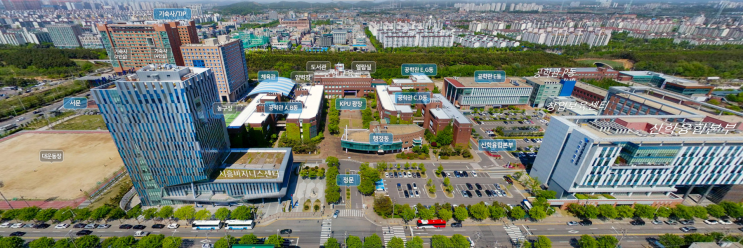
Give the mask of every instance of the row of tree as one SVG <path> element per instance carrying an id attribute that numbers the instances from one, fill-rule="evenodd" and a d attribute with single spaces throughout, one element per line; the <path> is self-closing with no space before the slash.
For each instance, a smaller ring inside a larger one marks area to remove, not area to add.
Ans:
<path id="1" fill-rule="evenodd" d="M 416 218 L 423 220 L 440 219 L 447 221 L 453 219 L 458 222 L 471 218 L 478 221 L 489 219 L 498 220 L 506 217 L 513 219 L 523 219 L 526 215 L 526 211 L 520 207 L 516 207 L 510 208 L 505 204 L 495 201 L 491 204 L 487 204 L 483 202 L 467 206 L 463 205 L 455 206 L 449 203 L 441 204 L 437 203 L 427 208 L 419 203 L 413 207 L 408 204 L 393 204 L 390 198 L 386 196 L 380 196 L 375 198 L 374 206 L 374 211 L 379 215 L 386 218 L 394 217 L 401 218 L 405 221 L 410 221 Z M 530 217 L 537 219 L 544 219 L 547 215 L 546 211 L 542 208 L 537 208 L 538 210 L 529 212 Z"/>
<path id="2" fill-rule="evenodd" d="M 85 82 L 79 81 L 75 81 L 74 83 L 56 86 L 54 89 L 48 89 L 41 92 L 35 92 L 30 95 L 22 96 L 19 101 L 18 96 L 2 100 L 0 100 L 0 119 L 6 118 L 6 117 L 19 115 L 47 105 L 56 101 L 61 100 L 65 97 L 69 96 L 88 90 L 88 86 Z"/>
<path id="3" fill-rule="evenodd" d="M 132 236 L 118 237 L 111 237 L 101 241 L 100 237 L 93 235 L 87 235 L 76 238 L 66 238 L 55 241 L 53 238 L 43 237 L 36 239 L 27 243 L 20 237 L 8 237 L 6 238 L 0 237 L 0 247 L 7 248 L 21 248 L 25 247 L 32 248 L 93 248 L 100 247 L 107 248 L 111 247 L 144 248 L 177 248 L 181 246 L 183 240 L 179 237 L 167 237 L 160 234 L 145 236 L 138 240 Z"/>
<path id="4" fill-rule="evenodd" d="M 705 234 L 698 233 L 686 234 L 682 236 L 667 233 L 658 237 L 658 242 L 659 242 L 666 247 L 673 248 L 683 247 L 688 246 L 696 242 L 718 242 L 722 241 L 733 242 L 741 242 L 742 238 L 741 236 L 728 235 L 718 232 L 713 232 Z"/>
<path id="5" fill-rule="evenodd" d="M 339 134 L 340 132 L 339 124 L 340 118 L 340 111 L 336 109 L 336 102 L 335 104 L 336 99 L 334 98 L 328 101 L 327 100 L 328 110 L 328 129 L 331 134 Z"/>
<path id="6" fill-rule="evenodd" d="M 213 215 L 209 210 L 203 209 L 198 211 L 191 205 L 186 205 L 176 209 L 170 206 L 164 206 L 160 208 L 149 208 L 143 211 L 139 205 L 126 212 L 117 207 L 112 207 L 105 205 L 92 210 L 85 208 L 75 209 L 68 207 L 60 209 L 41 209 L 35 206 L 19 209 L 0 211 L 2 220 L 10 220 L 46 222 L 51 220 L 55 222 L 62 222 L 67 220 L 76 221 L 85 221 L 83 220 L 98 221 L 102 220 L 107 221 L 129 219 L 135 219 L 141 215 L 148 220 L 156 218 L 166 219 L 175 218 L 182 220 L 193 220 L 191 219 L 206 220 L 212 218 L 223 220 L 229 219 L 248 220 L 253 218 L 254 212 L 254 208 L 246 206 L 239 206 L 232 211 L 225 207 L 219 208 Z"/>
<path id="7" fill-rule="evenodd" d="M 336 203 L 340 201 L 341 197 L 340 192 L 340 188 L 337 184 L 335 179 L 339 173 L 339 166 L 340 164 L 338 158 L 330 156 L 326 158 L 326 165 L 328 166 L 327 173 L 327 178 L 331 178 L 334 180 L 326 180 L 325 199 L 327 203 Z"/>
<path id="8" fill-rule="evenodd" d="M 568 205 L 568 211 L 576 216 L 583 218 L 594 219 L 600 217 L 610 219 L 633 218 L 633 217 L 644 218 L 665 217 L 663 218 L 673 217 L 679 219 L 691 219 L 696 218 L 705 219 L 711 216 L 718 218 L 726 216 L 734 218 L 743 217 L 743 208 L 740 203 L 724 201 L 719 204 L 713 204 L 706 206 L 687 206 L 679 204 L 674 207 L 661 206 L 657 207 L 635 203 L 634 207 L 627 205 L 616 206 L 604 204 L 598 206 L 573 204 Z"/>
<path id="9" fill-rule="evenodd" d="M 423 248 L 423 240 L 419 237 L 415 237 L 408 241 L 409 242 L 405 242 L 400 238 L 394 237 L 388 242 L 386 246 L 383 243 L 381 239 L 376 233 L 366 237 L 362 240 L 360 237 L 351 235 L 346 238 L 345 243 L 345 247 L 350 248 L 380 248 L 384 247 L 389 248 Z M 331 237 L 324 243 L 324 248 L 339 248 L 341 247 L 338 240 Z"/>

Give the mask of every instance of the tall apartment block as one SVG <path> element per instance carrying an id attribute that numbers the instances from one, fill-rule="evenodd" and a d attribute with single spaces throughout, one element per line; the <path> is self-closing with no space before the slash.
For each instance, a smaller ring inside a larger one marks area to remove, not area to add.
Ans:
<path id="1" fill-rule="evenodd" d="M 180 47 L 181 53 L 184 59 L 185 66 L 193 67 L 210 68 L 215 75 L 219 95 L 222 102 L 232 102 L 240 100 L 245 94 L 248 88 L 248 70 L 247 68 L 244 49 L 239 39 L 231 39 L 226 34 L 217 38 L 205 39 L 202 44 L 186 44 Z"/>
<path id="2" fill-rule="evenodd" d="M 81 26 L 72 24 L 66 24 L 64 25 L 51 25 L 46 27 L 53 42 L 55 47 L 62 48 L 78 48 L 82 45 L 78 37 L 83 34 Z"/>
<path id="3" fill-rule="evenodd" d="M 111 60 L 115 72 L 122 72 L 139 69 L 150 64 L 175 64 L 179 66 L 184 66 L 183 58 L 181 53 L 180 46 L 188 44 L 195 44 L 199 42 L 195 24 L 192 20 L 188 22 L 162 22 L 151 24 L 98 24 L 97 28 L 100 32 L 102 42 Z"/>
<path id="4" fill-rule="evenodd" d="M 205 181 L 221 166 L 223 161 L 229 154 L 229 141 L 224 119 L 211 111 L 212 104 L 219 101 L 214 73 L 209 68 L 191 68 L 172 65 L 157 66 L 150 65 L 142 68 L 125 80 L 112 83 L 91 90 L 92 95 L 98 105 L 136 190 L 145 206 L 172 204 L 171 200 L 163 199 L 164 188 L 185 185 L 192 186 L 192 182 Z"/>

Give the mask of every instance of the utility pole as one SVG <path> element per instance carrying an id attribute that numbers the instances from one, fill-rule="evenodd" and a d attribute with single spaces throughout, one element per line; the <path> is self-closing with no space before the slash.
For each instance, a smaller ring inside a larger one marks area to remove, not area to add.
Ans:
<path id="1" fill-rule="evenodd" d="M 2 197 L 8 205 L 13 211 L 14 208 L 12 206 L 2 193 L 0 191 L 0 196 L 2 196 Z M 4 185 L 3 181 L 0 181 L 0 188 L 4 187 Z"/>

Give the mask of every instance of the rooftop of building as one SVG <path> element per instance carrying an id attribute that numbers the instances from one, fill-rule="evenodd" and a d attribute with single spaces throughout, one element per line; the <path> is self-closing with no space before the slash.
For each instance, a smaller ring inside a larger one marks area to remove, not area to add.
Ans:
<path id="1" fill-rule="evenodd" d="M 257 182 L 279 182 L 283 181 L 285 171 L 287 166 L 292 166 L 288 163 L 291 156 L 291 148 L 249 148 L 245 149 L 231 149 L 230 154 L 226 157 L 221 166 L 214 171 L 210 178 L 222 182 L 245 182 L 245 180 L 249 180 Z"/>
<path id="2" fill-rule="evenodd" d="M 217 38 L 214 38 L 204 39 L 202 43 L 182 44 L 181 47 L 189 48 L 190 47 L 213 47 L 227 44 L 233 42 L 240 42 L 240 40 L 238 39 L 234 39 L 226 35 L 222 35 Z"/>
<path id="3" fill-rule="evenodd" d="M 576 81 L 575 87 L 577 87 L 590 92 L 596 94 L 600 95 L 605 96 L 607 95 L 608 91 L 602 88 L 589 84 L 580 81 Z"/>
<path id="4" fill-rule="evenodd" d="M 401 140 L 395 136 L 399 135 L 403 135 L 417 132 L 424 129 L 416 124 L 389 124 L 386 129 L 380 130 L 381 133 L 389 133 L 393 134 L 393 138 L 394 142 L 398 142 Z M 367 129 L 364 130 L 358 129 L 354 130 L 348 130 L 348 132 L 346 140 L 356 142 L 369 143 L 369 134 L 373 132 Z"/>
<path id="5" fill-rule="evenodd" d="M 393 83 L 397 84 L 416 83 L 433 83 L 433 82 L 428 76 L 424 75 L 412 75 L 407 78 L 399 79 L 392 79 Z"/>
<path id="6" fill-rule="evenodd" d="M 470 118 L 465 117 L 460 111 L 441 94 L 433 94 L 433 99 L 434 101 L 438 101 L 442 103 L 442 108 L 437 108 L 445 113 L 446 113 L 449 118 L 457 120 L 458 123 L 464 124 L 471 123 L 469 119 Z"/>
<path id="7" fill-rule="evenodd" d="M 324 86 L 322 85 L 316 85 L 312 86 L 305 86 L 301 88 L 306 90 L 310 93 L 307 95 L 296 96 L 294 100 L 302 102 L 304 106 L 301 113 L 297 114 L 288 114 L 287 119 L 309 119 L 317 116 L 321 108 L 323 98 Z"/>
<path id="8" fill-rule="evenodd" d="M 663 99 L 647 94 L 646 92 L 651 91 L 656 94 L 662 94 L 687 101 L 698 102 L 688 98 L 661 90 L 644 86 L 623 87 L 615 86 L 610 88 L 610 92 L 619 92 L 624 97 L 633 101 L 642 103 L 648 106 L 673 114 L 691 114 L 707 116 L 730 123 L 739 123 L 743 122 L 743 117 L 735 115 L 720 115 L 708 112 L 698 109 L 690 107 L 688 105 Z M 702 118 L 693 118 L 696 119 L 704 119 Z M 671 111 L 672 109 L 676 111 Z"/>
<path id="9" fill-rule="evenodd" d="M 475 82 L 475 77 L 448 77 L 444 79 L 452 84 L 457 87 L 480 88 L 494 88 L 503 87 L 507 88 L 522 87 L 532 87 L 524 83 L 525 80 L 520 78 L 514 77 L 507 77 L 505 81 L 501 83 L 479 83 Z"/>
<path id="10" fill-rule="evenodd" d="M 541 76 L 543 77 L 524 77 L 524 79 L 528 82 L 533 83 L 539 85 L 544 85 L 548 83 L 554 84 L 555 83 L 559 83 L 560 81 L 561 80 L 556 78 L 550 77 L 545 77 Z"/>
<path id="11" fill-rule="evenodd" d="M 670 133 L 665 133 L 651 134 L 642 130 L 636 130 L 628 128 L 614 120 L 620 119 L 631 123 L 642 122 L 659 123 L 659 122 L 671 124 L 671 123 L 662 121 L 661 118 L 682 118 L 690 116 L 688 115 L 625 116 L 618 116 L 600 115 L 598 116 L 554 116 L 551 121 L 561 122 L 590 137 L 595 141 L 602 142 L 632 142 L 646 144 L 685 143 L 705 143 L 728 142 L 743 142 L 743 137 L 740 130 L 731 130 L 715 132 L 696 134 L 691 129 L 686 133 L 679 133 L 680 129 Z M 582 119 L 589 119 L 594 121 L 578 124 L 573 121 Z M 687 123 L 692 125 L 692 129 L 694 123 Z M 657 119 L 651 120 L 646 118 Z"/>

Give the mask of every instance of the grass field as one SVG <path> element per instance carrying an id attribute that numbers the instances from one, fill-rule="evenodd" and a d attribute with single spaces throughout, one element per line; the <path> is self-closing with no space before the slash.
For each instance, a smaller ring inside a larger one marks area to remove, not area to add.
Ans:
<path id="1" fill-rule="evenodd" d="M 34 121 L 28 123 L 28 125 L 23 129 L 31 130 L 35 130 L 57 121 L 66 117 L 74 115 L 76 113 L 73 111 L 66 111 L 56 116 L 52 117 L 47 116 L 47 118 L 42 117 Z M 47 120 L 48 117 L 48 122 Z"/>
<path id="2" fill-rule="evenodd" d="M 239 113 L 229 114 L 225 114 L 224 116 L 226 125 L 229 126 L 232 121 L 234 121 L 234 119 L 241 113 L 237 112 Z"/>
<path id="3" fill-rule="evenodd" d="M 595 67 L 594 63 L 597 62 L 599 62 L 607 64 L 614 68 L 624 67 L 623 66 L 625 65 L 621 62 L 609 60 L 597 59 L 588 59 L 586 60 L 579 60 L 578 62 L 583 65 L 588 66 Z"/>
<path id="4" fill-rule="evenodd" d="M 82 115 L 66 121 L 57 125 L 52 129 L 56 130 L 107 130 L 103 117 L 100 115 Z"/>
<path id="5" fill-rule="evenodd" d="M 104 178 L 111 176 L 123 167 L 123 162 L 109 133 L 23 133 L 0 143 L 0 156 L 3 160 L 0 164 L 0 179 L 5 183 L 2 192 L 8 199 L 14 198 L 35 199 L 52 199 L 67 200 L 82 197 L 84 190 L 89 190 L 103 182 Z M 63 150 L 64 154 L 63 162 L 40 162 L 39 156 L 40 150 Z"/>

